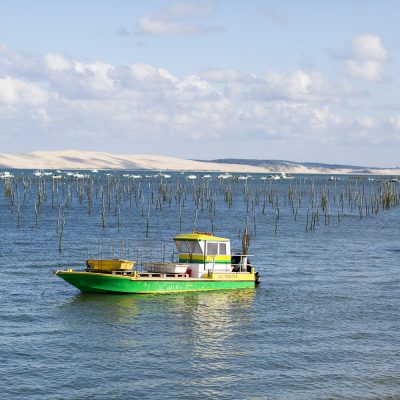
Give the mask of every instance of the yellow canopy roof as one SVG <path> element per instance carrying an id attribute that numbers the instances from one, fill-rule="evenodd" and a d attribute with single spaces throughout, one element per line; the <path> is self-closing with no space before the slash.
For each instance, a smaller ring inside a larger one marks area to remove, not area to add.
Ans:
<path id="1" fill-rule="evenodd" d="M 222 238 L 220 237 L 214 236 L 210 233 L 197 232 L 195 233 L 180 234 L 175 237 L 174 236 L 174 240 L 179 240 L 210 241 L 229 242 L 230 240 L 226 238 Z"/>

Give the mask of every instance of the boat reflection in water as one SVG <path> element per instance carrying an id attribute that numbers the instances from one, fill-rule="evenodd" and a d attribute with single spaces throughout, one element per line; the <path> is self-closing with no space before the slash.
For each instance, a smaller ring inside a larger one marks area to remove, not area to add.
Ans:
<path id="1" fill-rule="evenodd" d="M 167 294 L 162 296 L 152 295 L 131 296 L 124 294 L 107 295 L 87 294 L 80 293 L 60 306 L 65 313 L 69 311 L 77 316 L 83 311 L 88 317 L 101 318 L 104 323 L 132 323 L 138 316 L 165 319 L 171 320 L 177 318 L 181 323 L 199 330 L 212 328 L 213 330 L 221 324 L 230 323 L 227 319 L 230 315 L 248 311 L 252 306 L 256 293 L 256 289 L 240 289 L 234 291 L 198 292 Z M 213 333 L 208 331 L 208 335 Z"/>
<path id="2" fill-rule="evenodd" d="M 62 334 L 60 338 L 63 349 L 63 362 L 73 362 L 79 353 L 91 355 L 81 361 L 84 369 L 103 371 L 108 381 L 113 381 L 122 386 L 125 393 L 134 393 L 169 384 L 178 378 L 180 383 L 176 388 L 175 399 L 188 388 L 195 398 L 221 398 L 221 385 L 229 385 L 238 380 L 238 369 L 232 368 L 233 361 L 246 359 L 245 355 L 254 352 L 252 341 L 246 340 L 247 332 L 251 332 L 255 322 L 254 301 L 257 289 L 240 289 L 238 290 L 181 293 L 177 294 L 132 296 L 128 295 L 111 295 L 79 294 L 63 304 L 58 315 L 57 327 Z M 72 342 L 64 338 L 77 337 L 77 332 L 80 340 Z M 100 385 L 103 390 L 107 390 L 106 385 Z"/>

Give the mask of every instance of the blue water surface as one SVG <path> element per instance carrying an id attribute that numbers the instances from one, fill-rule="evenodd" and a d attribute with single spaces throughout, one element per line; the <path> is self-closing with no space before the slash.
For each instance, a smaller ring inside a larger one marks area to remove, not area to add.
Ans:
<path id="1" fill-rule="evenodd" d="M 191 183 L 181 174 L 173 174 L 172 179 L 145 178 L 133 182 L 116 172 L 110 177 L 103 173 L 82 182 L 70 177 L 58 184 L 58 198 L 52 194 L 52 178 L 34 179 L 31 171 L 16 171 L 12 185 L 14 200 L 10 200 L 5 181 L 0 182 L 0 322 L 0 397 L 6 399 L 206 399 L 357 399 L 400 398 L 400 274 L 399 208 L 395 207 L 360 217 L 359 206 L 350 206 L 347 196 L 342 213 L 333 195 L 344 191 L 379 193 L 381 183 L 349 180 L 346 176 L 339 182 L 332 182 L 321 176 L 296 178 L 292 181 L 262 181 L 256 176 L 254 180 L 222 182 L 214 175 L 208 183 L 199 179 Z M 94 295 L 82 294 L 52 274 L 57 268 L 83 267 L 86 256 L 114 254 L 138 256 L 137 241 L 150 240 L 154 242 L 168 241 L 181 230 L 190 231 L 193 227 L 231 238 L 234 246 L 240 249 L 241 233 L 247 223 L 252 236 L 251 250 L 252 260 L 263 279 L 261 286 L 253 290 L 161 295 Z M 315 229 L 309 229 L 307 214 L 311 217 L 310 192 L 313 185 L 319 204 L 324 186 L 329 192 L 329 224 L 321 208 Z M 289 202 L 289 187 L 303 194 L 296 221 Z M 105 206 L 105 228 L 101 216 L 101 191 L 111 193 L 110 207 Z M 274 193 L 274 203 L 262 206 L 266 193 Z M 88 190 L 95 192 L 92 210 L 88 211 Z M 46 198 L 38 199 L 39 187 L 45 187 Z M 60 253 L 59 246 L 62 220 L 65 222 Z M 203 193 L 203 207 L 193 193 Z M 232 204 L 227 204 L 226 195 L 232 190 Z M 279 197 L 279 218 L 277 222 L 276 192 Z"/>

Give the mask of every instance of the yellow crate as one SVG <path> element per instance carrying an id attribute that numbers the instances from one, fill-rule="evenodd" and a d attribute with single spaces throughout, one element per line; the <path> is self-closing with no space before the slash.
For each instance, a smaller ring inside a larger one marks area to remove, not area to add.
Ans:
<path id="1" fill-rule="evenodd" d="M 115 259 L 113 260 L 86 260 L 87 267 L 91 269 L 104 271 L 125 270 L 132 270 L 135 263 L 134 261 L 126 260 Z"/>

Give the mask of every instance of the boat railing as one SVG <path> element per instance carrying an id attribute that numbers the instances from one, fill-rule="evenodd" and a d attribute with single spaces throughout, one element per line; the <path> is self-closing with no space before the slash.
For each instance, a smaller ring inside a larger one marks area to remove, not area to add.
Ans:
<path id="1" fill-rule="evenodd" d="M 115 241 L 111 240 L 107 242 L 103 240 L 99 242 L 96 249 L 88 250 L 86 252 L 86 259 L 111 259 L 118 259 L 135 261 L 135 271 L 145 271 L 144 264 L 155 261 L 160 262 L 175 262 L 177 253 L 173 242 L 165 240 L 148 240 L 129 240 Z"/>
<path id="2" fill-rule="evenodd" d="M 144 264 L 154 262 L 178 262 L 178 252 L 174 243 L 169 240 L 160 240 L 149 239 L 145 240 L 127 240 L 117 241 L 111 240 L 107 242 L 103 240 L 99 241 L 97 247 L 91 251 L 87 250 L 86 255 L 86 259 L 113 260 L 113 259 L 130 260 L 135 262 L 135 270 L 139 272 L 147 270 Z M 239 262 L 231 262 L 232 269 L 241 272 L 246 272 L 249 264 L 249 258 L 254 255 L 237 252 L 232 254 L 233 261 L 236 256 Z"/>
<path id="3" fill-rule="evenodd" d="M 233 273 L 234 272 L 248 272 L 248 266 L 251 266 L 251 261 L 250 263 L 249 257 L 253 257 L 255 255 L 249 254 L 239 253 L 235 253 L 231 256 L 233 257 L 237 257 L 240 261 L 236 263 L 232 263 L 231 265 Z"/>

